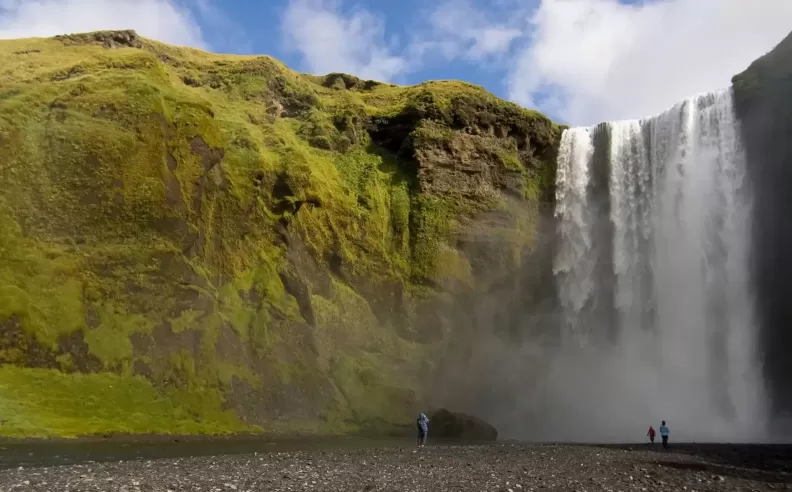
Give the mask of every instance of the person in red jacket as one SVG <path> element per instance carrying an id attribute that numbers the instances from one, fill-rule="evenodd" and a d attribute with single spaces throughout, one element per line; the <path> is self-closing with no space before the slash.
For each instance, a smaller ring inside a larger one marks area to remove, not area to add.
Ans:
<path id="1" fill-rule="evenodd" d="M 647 434 L 649 437 L 652 444 L 654 443 L 655 433 L 656 435 L 655 431 L 651 425 L 650 427 Z"/>

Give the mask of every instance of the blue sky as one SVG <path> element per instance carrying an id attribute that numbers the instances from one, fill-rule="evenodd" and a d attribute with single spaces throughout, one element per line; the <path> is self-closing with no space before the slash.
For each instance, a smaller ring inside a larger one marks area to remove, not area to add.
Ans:
<path id="1" fill-rule="evenodd" d="M 311 64 L 281 36 L 272 34 L 280 29 L 280 22 L 291 3 L 287 0 L 274 0 L 259 2 L 252 0 L 228 0 L 223 7 L 226 14 L 247 33 L 247 41 L 243 46 L 229 42 L 221 36 L 214 39 L 209 34 L 208 39 L 215 49 L 222 51 L 270 54 L 296 69 L 311 71 Z M 408 0 L 388 1 L 365 0 L 356 2 L 340 2 L 339 14 L 347 19 L 362 9 L 382 19 L 382 41 L 395 44 L 397 53 L 406 48 L 411 38 L 425 32 L 427 20 L 439 6 L 425 0 Z M 433 56 L 431 62 L 394 77 L 398 83 L 412 84 L 431 79 L 461 79 L 482 85 L 502 96 L 506 95 L 503 67 L 490 66 L 491 70 L 482 70 L 479 61 L 460 59 L 451 60 Z M 494 12 L 488 6 L 489 2 L 476 1 L 467 4 L 489 12 L 494 17 L 509 17 L 507 12 Z M 199 16 L 199 21 L 206 32 L 211 34 L 212 30 Z"/>
<path id="2" fill-rule="evenodd" d="M 144 0 L 0 0 L 0 38 L 40 36 L 105 29 L 135 28 L 142 35 L 166 42 L 228 53 L 272 55 L 297 70 L 315 73 L 338 71 L 407 85 L 430 79 L 460 79 L 479 84 L 503 98 L 543 111 L 556 120 L 573 125 L 590 125 L 605 120 L 636 118 L 654 114 L 693 94 L 728 87 L 731 76 L 777 44 L 792 28 L 792 0 Z"/>

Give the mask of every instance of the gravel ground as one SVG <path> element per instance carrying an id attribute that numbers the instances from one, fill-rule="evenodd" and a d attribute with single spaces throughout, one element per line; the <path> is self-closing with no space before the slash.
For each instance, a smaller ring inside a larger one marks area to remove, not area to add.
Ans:
<path id="1" fill-rule="evenodd" d="M 596 491 L 683 491 L 792 490 L 792 446 L 774 446 L 680 445 L 668 451 L 646 447 L 496 444 L 472 446 L 439 446 L 420 449 L 378 449 L 298 452 L 130 461 L 0 470 L 0 491 L 239 491 L 333 491 L 487 491 L 520 492 L 535 490 Z"/>

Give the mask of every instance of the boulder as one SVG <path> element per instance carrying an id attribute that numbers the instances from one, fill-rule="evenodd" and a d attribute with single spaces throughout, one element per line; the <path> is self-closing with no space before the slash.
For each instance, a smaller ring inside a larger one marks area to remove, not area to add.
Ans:
<path id="1" fill-rule="evenodd" d="M 451 412 L 445 409 L 440 409 L 433 414 L 430 418 L 430 433 L 436 437 L 450 439 L 473 440 L 493 441 L 497 439 L 498 432 L 493 426 L 482 420 L 472 416 L 460 413 Z"/>

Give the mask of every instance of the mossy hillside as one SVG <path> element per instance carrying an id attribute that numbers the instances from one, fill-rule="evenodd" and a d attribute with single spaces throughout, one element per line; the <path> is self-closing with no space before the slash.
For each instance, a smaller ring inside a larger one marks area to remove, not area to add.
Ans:
<path id="1" fill-rule="evenodd" d="M 10 365 L 2 400 L 17 412 L 73 397 L 65 414 L 30 410 L 30 419 L 0 428 L 1 433 L 87 434 L 109 432 L 233 432 L 258 424 L 267 429 L 305 428 L 327 432 L 392 425 L 402 420 L 422 397 L 422 373 L 431 369 L 432 343 L 423 341 L 414 305 L 431 290 L 477 288 L 471 261 L 457 246 L 459 234 L 474 235 L 480 214 L 499 209 L 529 225 L 543 188 L 538 179 L 548 172 L 558 128 L 542 116 L 496 99 L 479 87 L 453 81 L 399 87 L 337 74 L 320 77 L 297 74 L 269 57 L 217 55 L 164 45 L 123 32 L 0 42 L 0 221 L 0 293 L 0 361 Z M 124 390 L 106 404 L 118 409 L 117 416 L 80 425 L 79 400 L 106 381 L 113 377 Z M 165 408 L 179 419 L 175 390 L 182 402 L 201 401 L 194 426 L 126 423 L 123 413 L 138 407 L 157 421 Z M 40 384 L 35 395 L 19 388 L 27 374 L 75 389 L 61 393 Z M 22 366 L 40 368 L 37 373 L 13 373 Z M 478 168 L 458 174 L 459 162 Z M 521 247 L 530 243 L 521 239 L 509 243 Z"/>

